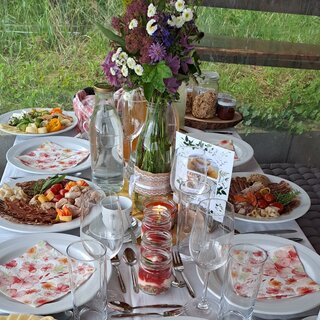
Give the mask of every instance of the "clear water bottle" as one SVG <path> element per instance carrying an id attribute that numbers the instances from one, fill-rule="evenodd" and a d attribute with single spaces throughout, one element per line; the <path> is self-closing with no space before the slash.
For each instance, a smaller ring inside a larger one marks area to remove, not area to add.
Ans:
<path id="1" fill-rule="evenodd" d="M 89 133 L 91 157 L 92 181 L 100 187 L 106 192 L 117 192 L 122 189 L 124 182 L 123 142 L 123 131 L 119 117 L 114 107 L 113 92 L 112 87 L 105 83 L 99 83 L 94 86 L 95 96 L 95 105 L 94 110 L 90 118 Z"/>

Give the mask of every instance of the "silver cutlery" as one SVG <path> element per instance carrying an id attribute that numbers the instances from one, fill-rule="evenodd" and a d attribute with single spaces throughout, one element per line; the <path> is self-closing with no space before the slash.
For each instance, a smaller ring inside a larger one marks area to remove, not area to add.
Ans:
<path id="1" fill-rule="evenodd" d="M 178 251 L 174 251 L 172 252 L 173 262 L 173 267 L 175 271 L 179 271 L 185 283 L 189 293 L 191 297 L 195 298 L 195 293 L 184 273 L 184 268 L 180 255 Z"/>
<path id="2" fill-rule="evenodd" d="M 123 258 L 126 264 L 130 266 L 131 271 L 131 275 L 134 291 L 137 293 L 139 293 L 139 288 L 138 284 L 136 270 L 135 272 L 134 266 L 137 262 L 136 254 L 132 248 L 126 248 L 124 251 Z"/>
<path id="3" fill-rule="evenodd" d="M 148 305 L 132 306 L 129 304 L 123 301 L 109 301 L 108 303 L 108 307 L 114 310 L 124 312 L 131 312 L 135 309 L 146 308 L 181 308 L 184 306 L 177 304 L 158 304 Z"/>
<path id="4" fill-rule="evenodd" d="M 170 317 L 177 316 L 183 313 L 184 312 L 184 308 L 178 308 L 180 309 L 175 309 L 163 312 L 163 313 L 150 312 L 146 313 L 125 313 L 113 315 L 111 315 L 111 318 L 118 318 L 133 317 L 140 316 L 155 315 L 165 317 Z"/>
<path id="5" fill-rule="evenodd" d="M 126 293 L 126 289 L 121 273 L 119 268 L 120 262 L 119 256 L 117 255 L 112 258 L 111 257 L 111 262 L 112 266 L 114 266 L 116 270 L 117 274 L 117 276 L 121 290 L 124 293 Z"/>

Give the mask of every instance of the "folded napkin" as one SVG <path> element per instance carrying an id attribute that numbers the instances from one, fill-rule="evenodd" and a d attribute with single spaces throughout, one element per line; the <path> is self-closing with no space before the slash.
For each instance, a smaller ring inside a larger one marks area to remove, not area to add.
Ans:
<path id="1" fill-rule="evenodd" d="M 235 153 L 234 156 L 234 160 L 239 160 L 239 158 L 234 147 L 233 141 L 231 140 L 222 140 L 220 141 L 219 141 L 217 145 L 221 147 L 234 152 Z"/>
<path id="2" fill-rule="evenodd" d="M 29 167 L 44 170 L 50 170 L 54 172 L 58 172 L 74 167 L 80 163 L 89 156 L 89 150 L 75 150 L 68 148 L 64 148 L 52 142 L 48 141 L 40 145 L 37 149 L 26 154 L 21 156 L 17 157 L 22 163 Z"/>
<path id="3" fill-rule="evenodd" d="M 258 294 L 257 299 L 280 299 L 300 296 L 315 292 L 320 291 L 320 285 L 310 278 L 305 271 L 294 246 L 288 245 L 268 251 L 268 258 L 264 265 L 263 270 L 262 278 Z M 249 266 L 245 266 L 241 267 L 237 266 L 233 271 L 237 277 L 237 281 L 233 284 L 236 292 L 240 295 L 245 296 L 249 296 L 250 291 L 250 283 L 254 282 L 252 271 Z M 240 251 L 238 255 L 242 255 Z"/>
<path id="4" fill-rule="evenodd" d="M 65 295 L 70 291 L 69 281 L 68 258 L 54 248 L 45 241 L 41 241 L 34 246 L 30 248 L 22 255 L 0 266 L 0 291 L 10 298 L 31 306 L 36 307 L 58 299 Z M 89 265 L 79 263 L 76 274 L 78 278 L 76 281 L 80 285 L 88 279 L 94 271 L 93 267 Z"/>
<path id="5" fill-rule="evenodd" d="M 310 278 L 304 269 L 303 265 L 300 260 L 297 252 L 294 246 L 290 245 L 278 248 L 268 251 L 269 257 L 264 266 L 262 280 L 258 295 L 258 299 L 266 299 L 275 298 L 279 299 L 300 296 L 318 291 L 320 291 L 320 285 Z"/>

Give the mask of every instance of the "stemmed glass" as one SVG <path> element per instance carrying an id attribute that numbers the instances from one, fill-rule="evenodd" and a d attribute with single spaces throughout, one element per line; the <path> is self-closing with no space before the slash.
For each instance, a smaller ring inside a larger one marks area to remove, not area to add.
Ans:
<path id="1" fill-rule="evenodd" d="M 146 116 L 147 102 L 144 96 L 141 88 L 137 88 L 130 91 L 123 91 L 120 97 L 117 102 L 117 110 L 121 120 L 123 128 L 124 136 L 124 158 L 127 164 L 127 173 L 130 177 L 133 172 L 134 161 L 132 153 L 135 147 L 134 140 L 138 137 L 141 132 Z"/>
<path id="2" fill-rule="evenodd" d="M 226 263 L 234 232 L 234 213 L 233 206 L 229 203 L 221 199 L 213 198 L 209 198 L 200 202 L 196 213 L 190 237 L 189 246 L 191 256 L 198 267 L 204 271 L 204 287 L 202 297 L 194 299 L 186 305 L 186 314 L 192 316 L 208 319 L 215 319 L 219 311 L 219 307 L 217 303 L 208 299 L 207 294 L 208 278 L 210 272 L 217 269 Z"/>
<path id="3" fill-rule="evenodd" d="M 170 176 L 170 184 L 172 189 L 174 193 L 174 200 L 177 200 L 177 193 L 179 190 L 181 183 L 186 182 L 196 184 L 200 194 L 201 193 L 206 184 L 207 178 L 208 163 L 206 155 L 204 150 L 198 147 L 190 146 L 184 146 L 178 148 L 175 152 L 173 160 L 172 165 Z"/>

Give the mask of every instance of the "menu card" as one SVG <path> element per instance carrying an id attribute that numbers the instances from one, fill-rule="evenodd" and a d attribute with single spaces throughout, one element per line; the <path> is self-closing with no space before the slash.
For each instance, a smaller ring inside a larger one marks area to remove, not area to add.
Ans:
<path id="1" fill-rule="evenodd" d="M 233 164 L 235 157 L 235 152 L 216 145 L 211 144 L 178 132 L 176 134 L 176 149 L 183 147 L 190 156 L 194 156 L 195 152 L 198 148 L 205 151 L 205 155 L 207 162 L 207 181 L 211 186 L 211 196 L 221 199 L 226 200 L 228 199 L 229 189 L 230 187 L 233 169 Z M 174 184 L 177 190 L 179 186 L 179 181 L 186 179 L 189 170 L 188 166 L 178 165 L 176 168 Z"/>

